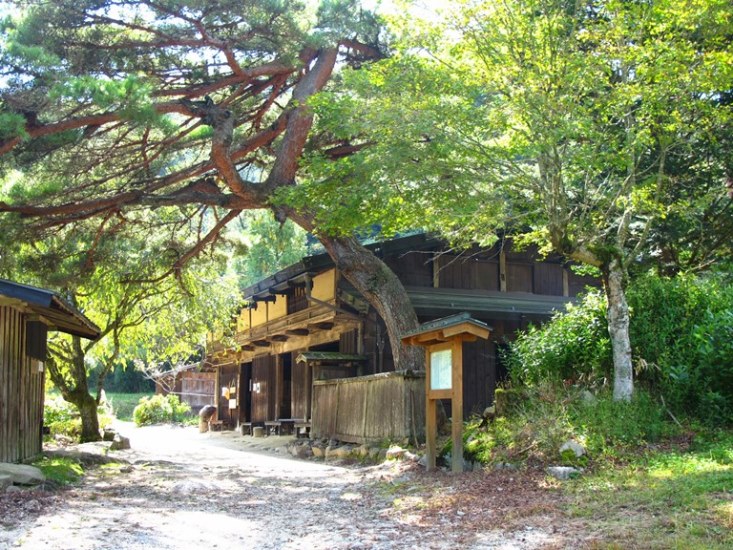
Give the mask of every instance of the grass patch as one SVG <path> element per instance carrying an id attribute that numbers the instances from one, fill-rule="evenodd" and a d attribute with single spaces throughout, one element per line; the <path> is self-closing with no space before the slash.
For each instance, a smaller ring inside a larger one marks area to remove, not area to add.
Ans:
<path id="1" fill-rule="evenodd" d="M 142 397 L 149 397 L 153 394 L 147 393 L 126 393 L 106 392 L 107 401 L 110 403 L 114 414 L 118 420 L 132 422 L 133 420 L 133 412 Z"/>
<path id="2" fill-rule="evenodd" d="M 733 434 L 719 434 L 709 441 L 698 443 L 688 452 L 672 450 L 650 452 L 623 466 L 601 466 L 595 472 L 565 485 L 571 499 L 567 513 L 572 517 L 581 518 L 588 524 L 588 531 L 598 533 L 597 548 L 733 548 Z"/>
<path id="3" fill-rule="evenodd" d="M 55 458 L 45 457 L 33 464 L 40 469 L 46 477 L 47 480 L 61 486 L 70 484 L 79 480 L 84 475 L 84 470 L 79 462 L 69 458 L 53 457 Z"/>

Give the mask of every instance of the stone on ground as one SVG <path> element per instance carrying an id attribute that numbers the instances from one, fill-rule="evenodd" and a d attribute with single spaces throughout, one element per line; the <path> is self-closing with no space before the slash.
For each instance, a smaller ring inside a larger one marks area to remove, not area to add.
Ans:
<path id="1" fill-rule="evenodd" d="M 552 466 L 547 468 L 547 472 L 550 476 L 554 477 L 559 480 L 568 480 L 581 474 L 582 472 L 581 470 L 573 467 L 561 466 Z"/>
<path id="2" fill-rule="evenodd" d="M 580 457 L 586 454 L 586 450 L 581 444 L 574 440 L 567 440 L 559 449 L 560 454 L 566 451 L 572 451 L 576 457 Z"/>
<path id="3" fill-rule="evenodd" d="M 129 438 L 126 437 L 119 434 L 115 434 L 115 436 L 110 447 L 110 450 L 123 450 L 130 449 L 131 447 Z"/>
<path id="4" fill-rule="evenodd" d="M 20 464 L 0 463 L 0 475 L 5 475 L 9 476 L 12 483 L 22 485 L 33 485 L 43 483 L 46 479 L 40 469 L 32 466 Z"/>

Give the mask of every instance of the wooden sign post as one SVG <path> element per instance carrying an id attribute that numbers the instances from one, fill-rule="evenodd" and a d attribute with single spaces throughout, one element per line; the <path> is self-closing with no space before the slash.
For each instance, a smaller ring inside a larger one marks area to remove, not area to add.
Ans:
<path id="1" fill-rule="evenodd" d="M 402 336 L 403 344 L 424 346 L 426 350 L 426 429 L 427 471 L 435 470 L 436 464 L 437 412 L 437 401 L 441 399 L 451 399 L 452 417 L 452 472 L 463 472 L 463 444 L 462 439 L 463 417 L 463 373 L 462 346 L 464 341 L 474 341 L 479 338 L 488 339 L 491 330 L 485 323 L 471 318 L 469 313 L 462 313 L 423 324 L 415 331 Z"/>

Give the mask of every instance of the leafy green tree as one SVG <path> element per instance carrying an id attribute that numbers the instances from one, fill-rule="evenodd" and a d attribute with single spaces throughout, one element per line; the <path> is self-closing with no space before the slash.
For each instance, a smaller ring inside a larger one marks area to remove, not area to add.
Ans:
<path id="1" fill-rule="evenodd" d="M 174 271 L 217 242 L 223 230 L 245 210 L 271 209 L 280 222 L 288 218 L 318 237 L 348 279 L 373 305 L 385 321 L 398 363 L 420 364 L 421 354 L 400 345 L 399 336 L 417 325 L 417 318 L 397 277 L 350 234 L 320 231 L 310 210 L 278 206 L 273 199 L 278 189 L 298 187 L 298 170 L 304 151 L 318 151 L 332 159 L 354 152 L 350 144 L 311 131 L 315 118 L 308 101 L 326 86 L 337 72 L 384 57 L 386 36 L 378 19 L 354 0 L 328 0 L 319 4 L 263 0 L 202 2 L 198 0 L 63 0 L 36 4 L 14 1 L 20 17 L 3 22 L 1 73 L 7 83 L 0 101 L 0 169 L 5 183 L 0 202 L 0 212 L 14 215 L 13 221 L 51 227 L 94 218 L 106 232 L 103 220 L 118 217 L 144 226 L 146 208 L 178 206 L 178 223 L 200 226 L 197 243 L 173 260 Z M 216 224 L 196 223 L 213 213 Z"/>
<path id="2" fill-rule="evenodd" d="M 164 231 L 168 221 L 164 212 L 158 211 L 158 236 L 135 231 L 135 226 L 121 226 L 105 236 L 90 224 L 78 224 L 63 231 L 37 235 L 30 244 L 15 238 L 19 229 L 27 241 L 29 234 L 21 228 L 2 226 L 3 273 L 15 279 L 57 289 L 101 329 L 99 340 L 87 341 L 75 336 L 55 335 L 49 342 L 50 355 L 47 365 L 50 378 L 65 400 L 73 404 L 79 411 L 82 423 L 81 440 L 90 441 L 100 438 L 97 409 L 106 377 L 119 363 L 134 359 L 158 361 L 189 355 L 203 344 L 206 332 L 213 329 L 215 323 L 226 322 L 234 305 L 239 301 L 235 277 L 226 277 L 224 258 L 200 257 L 186 269 L 176 273 L 177 277 L 167 276 L 176 247 L 186 248 L 186 243 L 176 238 L 180 228 Z M 92 366 L 96 366 L 96 387 L 90 387 L 88 374 Z"/>
<path id="3" fill-rule="evenodd" d="M 361 226 L 372 219 L 388 219 L 392 229 L 417 224 L 440 231 L 456 241 L 491 242 L 499 230 L 519 243 L 533 243 L 600 270 L 606 291 L 608 329 L 613 351 L 615 399 L 629 400 L 634 387 L 626 289 L 629 269 L 664 248 L 695 246 L 696 240 L 665 237 L 665 219 L 675 214 L 677 229 L 690 232 L 696 220 L 717 233 L 708 240 L 704 254 L 722 250 L 730 202 L 725 175 L 731 173 L 730 156 L 715 140 L 731 134 L 731 108 L 723 98 L 733 87 L 733 54 L 730 37 L 733 9 L 728 1 L 655 2 L 534 0 L 508 0 L 500 3 L 474 1 L 458 2 L 442 26 L 433 21 L 423 30 L 411 19 L 402 55 L 347 76 L 350 86 L 323 96 L 317 105 L 324 129 L 343 139 L 356 135 L 365 146 L 360 154 L 342 160 L 338 168 L 316 153 L 309 167 L 312 172 L 308 188 L 286 198 L 294 204 L 309 207 L 339 228 L 350 222 Z M 702 160 L 692 146 L 703 142 L 711 155 Z M 688 249 L 687 261 L 703 266 Z M 694 201 L 694 214 L 687 206 Z"/>

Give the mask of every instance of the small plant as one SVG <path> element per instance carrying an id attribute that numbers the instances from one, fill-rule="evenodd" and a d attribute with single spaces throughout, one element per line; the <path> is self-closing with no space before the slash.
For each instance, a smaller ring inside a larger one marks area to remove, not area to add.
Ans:
<path id="1" fill-rule="evenodd" d="M 66 401 L 59 395 L 50 395 L 46 397 L 44 404 L 44 424 L 49 427 L 51 436 L 62 435 L 74 439 L 78 439 L 81 432 L 81 423 L 77 409 L 71 404 Z"/>
<path id="2" fill-rule="evenodd" d="M 179 397 L 172 394 L 166 396 L 160 395 L 155 395 L 151 397 L 142 397 L 133 412 L 133 419 L 136 425 L 140 426 L 173 422 L 183 422 L 191 412 L 190 406 L 185 403 L 181 403 Z"/>

